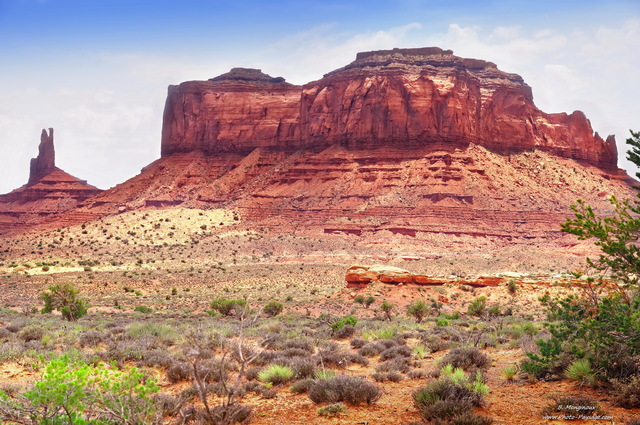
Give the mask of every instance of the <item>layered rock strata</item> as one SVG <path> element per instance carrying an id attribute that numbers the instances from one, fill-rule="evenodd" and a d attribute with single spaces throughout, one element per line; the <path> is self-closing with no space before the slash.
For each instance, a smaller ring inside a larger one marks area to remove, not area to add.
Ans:
<path id="1" fill-rule="evenodd" d="M 616 170 L 617 154 L 613 136 L 604 140 L 592 130 L 590 123 L 582 112 L 546 114 L 534 105 L 531 89 L 520 76 L 501 71 L 491 62 L 454 56 L 451 51 L 437 48 L 416 49 L 398 49 L 359 53 L 353 63 L 325 75 L 322 79 L 300 86 L 288 84 L 281 78 L 273 78 L 256 70 L 237 68 L 228 73 L 206 81 L 193 81 L 170 87 L 165 108 L 162 137 L 162 156 L 199 150 L 208 154 L 227 152 L 246 154 L 257 148 L 291 151 L 302 149 L 318 150 L 334 145 L 355 149 L 373 149 L 385 146 L 414 148 L 448 146 L 464 147 L 471 143 L 504 153 L 540 149 L 560 156 L 584 161 L 602 168 Z"/>

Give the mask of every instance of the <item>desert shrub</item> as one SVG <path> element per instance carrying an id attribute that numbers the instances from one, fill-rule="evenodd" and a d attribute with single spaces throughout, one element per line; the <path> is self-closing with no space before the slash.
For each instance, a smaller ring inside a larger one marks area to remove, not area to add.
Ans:
<path id="1" fill-rule="evenodd" d="M 421 300 L 417 300 L 410 304 L 407 308 L 407 315 L 411 317 L 415 318 L 416 322 L 419 323 L 426 317 L 430 314 L 431 310 L 425 301 Z"/>
<path id="2" fill-rule="evenodd" d="M 35 341 L 40 341 L 45 334 L 45 330 L 41 326 L 35 325 L 31 325 L 23 327 L 18 334 L 18 338 L 24 342 Z"/>
<path id="3" fill-rule="evenodd" d="M 380 353 L 380 360 L 386 360 L 398 357 L 403 357 L 407 358 L 411 357 L 412 351 L 409 347 L 405 346 L 395 346 L 386 349 Z"/>
<path id="4" fill-rule="evenodd" d="M 336 351 L 328 349 L 324 349 L 317 353 L 324 365 L 329 366 L 333 366 L 343 368 L 347 367 L 349 364 L 356 363 L 366 366 L 369 363 L 367 358 L 359 354 L 356 354 L 340 350 Z"/>
<path id="5" fill-rule="evenodd" d="M 89 330 L 83 332 L 79 334 L 78 339 L 79 344 L 83 347 L 94 347 L 98 345 L 103 342 L 106 338 L 105 333 L 98 331 Z"/>
<path id="6" fill-rule="evenodd" d="M 227 405 L 221 404 L 216 406 L 211 409 L 211 414 L 209 419 L 213 421 L 214 424 L 226 424 L 245 423 L 249 422 L 253 412 L 252 408 L 236 402 Z"/>
<path id="7" fill-rule="evenodd" d="M 283 304 L 279 302 L 273 301 L 271 301 L 263 307 L 263 311 L 267 316 L 272 317 L 276 316 L 282 312 L 283 308 Z"/>
<path id="8" fill-rule="evenodd" d="M 172 344 L 175 338 L 177 338 L 178 334 L 175 328 L 167 324 L 147 321 L 142 322 L 133 322 L 126 331 L 128 335 L 134 338 L 150 337 L 167 343 Z"/>
<path id="9" fill-rule="evenodd" d="M 403 378 L 402 374 L 397 372 L 376 372 L 372 374 L 373 379 L 378 382 L 384 382 L 388 381 L 393 382 L 400 382 Z"/>
<path id="10" fill-rule="evenodd" d="M 169 382 L 173 383 L 190 380 L 191 376 L 191 367 L 187 363 L 183 362 L 175 362 L 167 369 L 166 376 Z"/>
<path id="11" fill-rule="evenodd" d="M 626 422 L 625 425 L 640 425 L 640 418 L 636 419 L 632 419 Z"/>
<path id="12" fill-rule="evenodd" d="M 446 350 L 450 348 L 450 342 L 438 337 L 433 337 L 425 340 L 425 345 L 429 352 L 433 353 Z"/>
<path id="13" fill-rule="evenodd" d="M 581 359 L 573 361 L 565 371 L 565 375 L 568 379 L 578 381 L 582 385 L 596 386 L 595 385 L 597 381 L 595 374 L 591 367 L 590 363 L 588 359 Z"/>
<path id="14" fill-rule="evenodd" d="M 346 316 L 341 319 L 332 323 L 331 322 L 331 327 L 333 334 L 334 334 L 346 326 L 349 325 L 353 327 L 357 324 L 357 318 L 353 316 Z M 353 333 L 352 332 L 349 336 L 353 335 Z"/>
<path id="15" fill-rule="evenodd" d="M 400 372 L 405 373 L 409 371 L 411 367 L 411 363 L 409 359 L 404 357 L 398 357 L 386 361 L 381 363 L 376 366 L 376 372 Z"/>
<path id="16" fill-rule="evenodd" d="M 474 316 L 481 317 L 485 314 L 486 310 L 486 302 L 487 298 L 485 296 L 481 296 L 476 298 L 472 301 L 468 307 L 467 314 Z"/>
<path id="17" fill-rule="evenodd" d="M 258 378 L 261 382 L 268 383 L 275 385 L 279 385 L 287 382 L 294 378 L 294 371 L 290 367 L 278 365 L 272 365 L 258 374 Z"/>
<path id="18" fill-rule="evenodd" d="M 315 383 L 314 379 L 303 379 L 292 384 L 290 388 L 290 391 L 295 394 L 299 394 L 308 392 L 309 388 Z"/>
<path id="19" fill-rule="evenodd" d="M 395 305 L 391 303 L 386 300 L 383 300 L 380 306 L 380 311 L 382 311 L 387 319 L 387 320 L 391 321 L 392 318 L 394 313 L 395 313 L 396 309 Z"/>
<path id="20" fill-rule="evenodd" d="M 315 375 L 316 369 L 316 360 L 306 357 L 294 357 L 296 358 L 287 359 L 282 362 L 293 370 L 295 379 L 302 379 L 312 377 Z"/>
<path id="21" fill-rule="evenodd" d="M 210 306 L 212 310 L 216 311 L 225 316 L 230 316 L 237 312 L 242 311 L 246 306 L 246 300 L 238 299 L 233 299 L 219 298 L 212 301 Z"/>
<path id="22" fill-rule="evenodd" d="M 382 393 L 381 389 L 362 376 L 344 375 L 340 375 L 330 379 L 322 379 L 318 380 L 309 388 L 308 393 L 309 398 L 315 403 L 319 403 L 326 402 L 330 403 L 345 402 L 349 404 L 357 405 L 363 403 L 370 404 L 374 403 L 381 397 Z"/>
<path id="23" fill-rule="evenodd" d="M 354 338 L 350 340 L 350 346 L 355 349 L 359 349 L 366 345 L 367 343 L 367 341 L 365 339 L 361 338 Z"/>
<path id="24" fill-rule="evenodd" d="M 513 381 L 518 373 L 519 369 L 517 365 L 510 365 L 501 369 L 500 373 L 503 378 L 508 381 Z"/>
<path id="25" fill-rule="evenodd" d="M 426 370 L 422 369 L 413 369 L 407 372 L 407 376 L 411 379 L 423 379 L 427 378 L 429 374 Z"/>
<path id="26" fill-rule="evenodd" d="M 429 421 L 445 420 L 450 422 L 456 418 L 472 412 L 474 408 L 481 405 L 483 401 L 483 396 L 488 390 L 479 373 L 472 383 L 462 369 L 454 369 L 449 365 L 441 370 L 439 380 L 427 382 L 426 386 L 413 394 L 414 403 L 423 418 Z"/>
<path id="27" fill-rule="evenodd" d="M 19 397 L 12 397 L 0 392 L 0 419 L 12 422 L 24 423 L 23 418 L 30 418 L 32 423 L 43 424 L 77 424 L 93 423 L 125 423 L 134 424 L 151 423 L 156 409 L 156 404 L 152 396 L 159 388 L 154 381 L 148 379 L 134 367 L 128 367 L 121 371 L 115 370 L 102 363 L 95 365 L 72 361 L 67 355 L 49 362 L 45 368 L 40 381 L 31 389 L 25 392 Z"/>
<path id="28" fill-rule="evenodd" d="M 346 411 L 346 406 L 341 403 L 335 403 L 323 407 L 319 407 L 317 411 L 319 416 L 330 417 L 334 417 Z"/>
<path id="29" fill-rule="evenodd" d="M 456 368 L 460 368 L 466 370 L 477 368 L 478 369 L 485 369 L 489 367 L 491 363 L 490 359 L 478 349 L 474 347 L 460 347 L 452 350 L 440 360 L 439 367 L 449 364 Z"/>
<path id="30" fill-rule="evenodd" d="M 370 295 L 366 297 L 362 295 L 359 295 L 354 298 L 354 302 L 358 303 L 365 307 L 365 308 L 369 308 L 369 306 L 375 302 L 375 297 L 374 297 Z"/>
<path id="31" fill-rule="evenodd" d="M 625 380 L 618 380 L 616 379 L 612 380 L 613 390 L 612 389 L 613 397 L 613 401 L 615 405 L 626 408 L 640 408 L 640 375 L 636 375 Z"/>
<path id="32" fill-rule="evenodd" d="M 134 309 L 135 312 L 139 312 L 144 314 L 148 314 L 153 312 L 153 309 L 147 306 L 141 305 L 137 306 Z"/>
<path id="33" fill-rule="evenodd" d="M 379 354 L 385 349 L 383 345 L 376 342 L 370 342 L 372 343 L 368 343 L 362 347 L 358 350 L 358 354 L 368 357 L 372 357 L 377 355 Z"/>
<path id="34" fill-rule="evenodd" d="M 64 319 L 70 321 L 74 321 L 86 315 L 89 305 L 86 300 L 79 298 L 79 290 L 75 289 L 70 283 L 62 283 L 61 284 L 50 286 L 48 290 L 41 293 L 40 297 L 45 303 L 41 313 L 50 313 L 55 310 L 61 312 Z"/>
<path id="35" fill-rule="evenodd" d="M 549 405 L 543 408 L 541 412 L 542 416 L 558 416 L 562 415 L 567 416 L 576 416 L 582 414 L 590 416 L 601 416 L 607 414 L 597 401 L 588 396 L 567 396 L 555 395 L 551 397 L 554 401 Z"/>
<path id="36" fill-rule="evenodd" d="M 580 298 L 572 295 L 559 299 L 552 299 L 547 294 L 539 299 L 546 307 L 550 323 L 545 324 L 550 334 L 549 338 L 536 340 L 537 352 L 526 352 L 528 358 L 522 365 L 523 370 L 537 377 L 553 374 L 559 374 L 576 358 L 588 359 L 592 368 L 598 370 L 604 380 L 621 379 L 640 373 L 640 364 L 635 360 L 640 354 L 640 339 L 631 337 L 640 329 L 640 296 L 628 301 L 618 294 L 604 297 L 595 305 L 586 297 Z"/>
<path id="37" fill-rule="evenodd" d="M 343 339 L 348 338 L 354 335 L 355 331 L 355 330 L 354 326 L 350 325 L 345 325 L 342 327 L 333 334 L 334 338 L 339 339 Z"/>

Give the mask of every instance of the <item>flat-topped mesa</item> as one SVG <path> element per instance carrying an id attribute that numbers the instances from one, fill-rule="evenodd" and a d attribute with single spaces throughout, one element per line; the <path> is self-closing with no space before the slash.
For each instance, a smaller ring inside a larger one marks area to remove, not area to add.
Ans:
<path id="1" fill-rule="evenodd" d="M 617 167 L 617 152 L 613 136 L 604 140 L 592 130 L 591 125 L 582 112 L 547 114 L 535 107 L 531 89 L 519 75 L 501 71 L 492 62 L 456 57 L 451 50 L 429 47 L 412 49 L 396 49 L 358 53 L 355 61 L 303 86 L 296 86 L 253 69 L 234 68 L 230 72 L 206 81 L 193 81 L 170 87 L 165 109 L 162 137 L 162 156 L 199 150 L 207 154 L 230 152 L 245 154 L 257 148 L 287 151 L 312 149 L 316 150 L 333 145 L 368 150 L 384 146 L 415 148 L 464 147 L 474 143 L 502 153 L 540 149 L 560 156 L 584 161 L 614 171 Z"/>
<path id="2" fill-rule="evenodd" d="M 41 137 L 41 141 L 39 145 L 39 152 L 37 157 L 30 160 L 30 175 L 28 184 L 34 184 L 39 179 L 48 173 L 56 169 L 55 162 L 55 152 L 53 136 L 53 128 L 49 128 L 49 133 L 44 129 L 42 130 Z"/>

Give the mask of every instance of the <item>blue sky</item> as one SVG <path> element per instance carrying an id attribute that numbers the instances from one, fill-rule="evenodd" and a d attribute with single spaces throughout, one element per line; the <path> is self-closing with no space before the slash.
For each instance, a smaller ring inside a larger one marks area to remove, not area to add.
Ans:
<path id="1" fill-rule="evenodd" d="M 583 110 L 601 135 L 616 134 L 621 154 L 629 128 L 640 129 L 640 84 L 636 81 L 640 64 L 640 1 L 428 1 L 414 0 L 324 1 L 186 0 L 182 1 L 88 0 L 0 0 L 0 194 L 26 183 L 30 158 L 36 155 L 41 128 L 55 127 L 57 163 L 62 169 L 105 189 L 137 174 L 142 167 L 159 157 L 162 112 L 168 84 L 214 77 L 236 66 L 256 67 L 273 76 L 283 76 L 291 83 L 304 84 L 352 61 L 358 51 L 403 47 L 440 46 L 460 56 L 492 60 L 503 70 L 520 74 L 533 89 L 535 103 L 545 112 Z"/>

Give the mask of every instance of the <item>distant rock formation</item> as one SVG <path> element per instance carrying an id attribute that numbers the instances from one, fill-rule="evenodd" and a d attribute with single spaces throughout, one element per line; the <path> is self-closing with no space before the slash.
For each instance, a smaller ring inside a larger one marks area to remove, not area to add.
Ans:
<path id="1" fill-rule="evenodd" d="M 50 128 L 48 133 L 43 128 L 39 148 L 39 155 L 30 161 L 30 176 L 27 184 L 7 194 L 0 195 L 0 233 L 25 226 L 41 223 L 53 215 L 73 209 L 81 202 L 103 191 L 69 174 L 55 166 L 55 152 L 53 134 L 54 129 Z"/>
<path id="2" fill-rule="evenodd" d="M 49 133 L 44 129 L 42 130 L 41 137 L 41 141 L 38 148 L 40 152 L 36 158 L 31 159 L 30 166 L 30 175 L 28 184 L 32 184 L 48 173 L 55 170 L 55 152 L 53 138 L 53 128 L 49 128 Z"/>
<path id="3" fill-rule="evenodd" d="M 538 149 L 563 157 L 581 160 L 605 169 L 616 170 L 617 152 L 613 137 L 604 140 L 592 130 L 590 123 L 582 112 L 546 114 L 534 105 L 531 89 L 520 76 L 501 71 L 491 62 L 454 56 L 450 50 L 431 48 L 385 50 L 359 53 L 354 62 L 302 87 L 286 83 L 283 78 L 272 78 L 258 70 L 235 68 L 228 73 L 206 81 L 192 81 L 170 87 L 165 109 L 162 136 L 162 156 L 199 150 L 209 154 L 228 152 L 247 154 L 257 147 L 289 151 L 303 148 L 317 150 L 333 145 L 356 149 L 373 149 L 385 146 L 418 148 L 442 145 L 463 147 L 473 143 L 501 153 L 516 152 Z"/>

